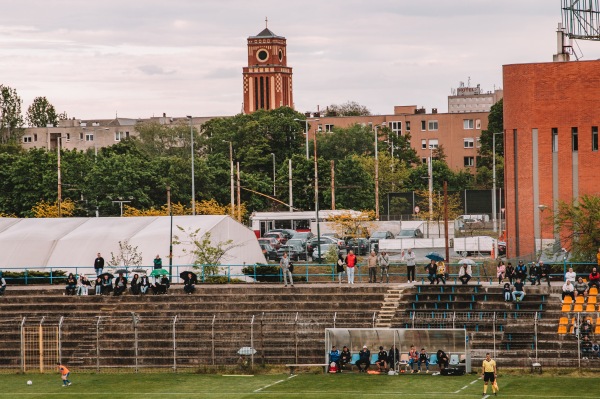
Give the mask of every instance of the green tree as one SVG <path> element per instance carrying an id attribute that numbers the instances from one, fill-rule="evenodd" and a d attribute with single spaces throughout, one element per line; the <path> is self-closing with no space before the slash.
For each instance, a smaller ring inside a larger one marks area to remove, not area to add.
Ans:
<path id="1" fill-rule="evenodd" d="M 192 230 L 187 230 L 177 224 L 177 228 L 184 236 L 174 235 L 174 245 L 181 245 L 186 244 L 191 245 L 191 249 L 183 248 L 183 252 L 192 255 L 194 268 L 198 269 L 203 268 L 204 273 L 209 276 L 213 276 L 219 274 L 219 265 L 228 258 L 227 253 L 234 248 L 238 247 L 243 244 L 235 244 L 233 240 L 219 241 L 213 242 L 210 231 L 200 234 L 200 229 Z"/>
<path id="2" fill-rule="evenodd" d="M 572 260 L 576 262 L 595 262 L 598 248 L 600 248 L 600 196 L 596 195 L 584 195 L 570 203 L 562 201 L 558 202 L 558 210 L 554 213 L 553 222 L 555 229 L 559 234 L 561 244 L 571 252 Z"/>
<path id="3" fill-rule="evenodd" d="M 150 121 L 152 122 L 143 122 L 136 124 L 135 128 L 139 135 L 137 138 L 141 150 L 152 156 L 156 156 L 175 155 L 182 156 L 190 154 L 191 134 L 194 134 L 195 144 L 195 148 L 199 138 L 196 128 L 192 128 L 190 133 L 190 126 L 186 123 L 180 123 L 172 125 L 166 125 Z"/>
<path id="4" fill-rule="evenodd" d="M 22 133 L 23 119 L 21 109 L 22 101 L 15 89 L 0 84 L 0 142 L 4 144 L 12 142 L 18 141 Z"/>
<path id="5" fill-rule="evenodd" d="M 30 126 L 35 127 L 45 127 L 50 124 L 53 126 L 57 126 L 59 118 L 54 106 L 44 97 L 36 97 L 28 108 L 26 118 Z"/>
<path id="6" fill-rule="evenodd" d="M 374 152 L 374 132 L 370 127 L 356 124 L 346 128 L 334 128 L 333 132 L 325 134 L 317 134 L 317 144 L 319 156 L 328 160 L 339 160 L 344 159 L 351 155 L 369 155 L 373 156 Z"/>
<path id="7" fill-rule="evenodd" d="M 482 131 L 480 138 L 480 147 L 478 150 L 479 156 L 477 162 L 477 176 L 476 180 L 478 188 L 487 189 L 492 188 L 493 183 L 492 179 L 493 159 L 493 149 L 494 133 L 500 133 L 504 132 L 503 125 L 503 100 L 500 100 L 492 106 L 488 118 L 488 128 Z M 503 188 L 504 180 L 504 143 L 502 134 L 496 134 L 495 140 L 496 148 L 496 185 Z"/>
<path id="8" fill-rule="evenodd" d="M 371 114 L 370 110 L 366 107 L 354 101 L 347 101 L 346 103 L 340 104 L 333 104 L 327 107 L 325 117 L 337 116 L 370 116 Z"/>

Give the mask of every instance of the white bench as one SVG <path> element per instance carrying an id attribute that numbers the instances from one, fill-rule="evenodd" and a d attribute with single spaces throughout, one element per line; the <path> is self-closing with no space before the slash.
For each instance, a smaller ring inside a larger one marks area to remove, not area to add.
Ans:
<path id="1" fill-rule="evenodd" d="M 330 364 L 286 364 L 285 366 L 290 368 L 290 375 L 293 375 L 296 368 L 301 367 L 323 367 L 323 370 L 325 374 L 329 365 Z"/>

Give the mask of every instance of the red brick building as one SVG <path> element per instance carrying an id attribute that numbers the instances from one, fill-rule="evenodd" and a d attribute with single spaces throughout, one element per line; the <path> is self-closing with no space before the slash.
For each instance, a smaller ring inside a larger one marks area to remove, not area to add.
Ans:
<path id="1" fill-rule="evenodd" d="M 552 218 L 559 201 L 571 202 L 583 194 L 600 194 L 598 179 L 600 172 L 600 159 L 598 133 L 600 122 L 600 61 L 591 61 L 563 62 L 508 65 L 503 66 L 505 170 L 507 239 L 508 257 L 522 257 L 534 254 L 544 246 L 555 242 L 558 237 L 553 231 Z"/>
<path id="2" fill-rule="evenodd" d="M 287 66 L 287 50 L 285 37 L 278 36 L 266 28 L 256 36 L 252 36 L 247 39 L 248 53 L 248 66 L 243 68 L 243 77 L 244 113 L 251 113 L 260 109 L 270 110 L 285 106 L 293 108 L 292 68 Z"/>

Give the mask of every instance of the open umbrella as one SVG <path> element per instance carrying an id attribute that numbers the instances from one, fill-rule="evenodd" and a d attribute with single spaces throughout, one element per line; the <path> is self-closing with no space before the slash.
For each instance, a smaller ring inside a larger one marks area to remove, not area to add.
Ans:
<path id="1" fill-rule="evenodd" d="M 250 347 L 241 347 L 238 351 L 237 353 L 240 355 L 251 355 L 256 354 L 257 351 L 254 348 Z"/>
<path id="2" fill-rule="evenodd" d="M 431 260 L 438 261 L 443 261 L 445 258 L 440 255 L 439 253 L 435 252 L 431 252 L 427 254 L 426 257 L 427 258 Z"/>
<path id="3" fill-rule="evenodd" d="M 110 273 L 106 272 L 104 273 L 103 273 L 100 275 L 98 276 L 101 277 L 103 280 L 104 278 L 105 277 L 103 276 L 108 275 L 109 279 L 115 278 L 114 277 L 114 275 Z"/>
<path id="4" fill-rule="evenodd" d="M 471 259 L 463 259 L 459 261 L 458 260 L 458 264 L 463 264 L 473 265 L 477 264 Z"/>
<path id="5" fill-rule="evenodd" d="M 150 275 L 151 276 L 156 276 L 169 275 L 169 272 L 166 270 L 161 268 L 159 269 L 154 269 Z"/>
<path id="6" fill-rule="evenodd" d="M 137 273 L 146 273 L 146 269 L 142 268 L 135 268 L 131 270 L 132 272 Z"/>
<path id="7" fill-rule="evenodd" d="M 127 274 L 129 273 L 128 270 L 124 269 L 118 269 L 114 272 L 117 274 Z"/>
<path id="8" fill-rule="evenodd" d="M 186 280 L 188 279 L 188 274 L 192 274 L 192 279 L 197 279 L 197 275 L 193 272 L 191 271 L 185 271 L 181 273 L 179 275 L 181 279 Z"/>

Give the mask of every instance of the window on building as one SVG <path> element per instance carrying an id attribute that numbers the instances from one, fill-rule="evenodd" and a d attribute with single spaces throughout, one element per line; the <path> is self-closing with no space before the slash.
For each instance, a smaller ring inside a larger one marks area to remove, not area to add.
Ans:
<path id="1" fill-rule="evenodd" d="M 467 130 L 474 129 L 474 120 L 472 119 L 464 119 L 463 122 L 463 129 Z"/>
<path id="2" fill-rule="evenodd" d="M 552 151 L 553 153 L 557 153 L 558 151 L 558 128 L 553 128 L 551 129 L 552 135 Z"/>
<path id="3" fill-rule="evenodd" d="M 326 124 L 325 127 L 325 132 L 332 132 L 334 128 L 334 125 L 332 124 Z"/>
<path id="4" fill-rule="evenodd" d="M 572 150 L 573 152 L 577 152 L 578 150 L 578 128 L 576 127 L 572 127 Z"/>
<path id="5" fill-rule="evenodd" d="M 406 121 L 405 125 L 406 131 L 410 132 L 410 121 Z"/>
<path id="6" fill-rule="evenodd" d="M 394 122 L 389 122 L 389 126 L 392 132 L 397 134 L 401 134 L 402 126 L 402 122 L 398 121 L 392 121 Z"/>
<path id="7" fill-rule="evenodd" d="M 473 167 L 474 165 L 474 157 L 470 156 L 472 157 L 464 157 L 464 166 L 467 167 Z"/>
<path id="8" fill-rule="evenodd" d="M 428 122 L 428 130 L 431 131 L 437 131 L 438 129 L 438 122 L 437 120 L 433 120 Z"/>
<path id="9" fill-rule="evenodd" d="M 472 138 L 464 138 L 464 148 L 474 148 L 474 144 L 475 140 Z"/>
<path id="10" fill-rule="evenodd" d="M 32 141 L 32 136 L 23 136 L 23 143 L 31 143 Z"/>
<path id="11" fill-rule="evenodd" d="M 481 127 L 481 121 L 480 119 L 476 119 L 475 122 L 475 129 L 479 129 L 480 131 Z"/>
<path id="12" fill-rule="evenodd" d="M 118 131 L 120 132 L 115 132 L 115 141 L 120 141 L 126 138 L 129 138 L 129 132 L 128 132 Z M 181 136 L 180 138 L 182 138 Z"/>
<path id="13" fill-rule="evenodd" d="M 427 158 L 425 157 L 423 158 L 421 158 L 421 162 L 424 164 L 427 164 Z"/>
<path id="14" fill-rule="evenodd" d="M 83 133 L 79 133 L 79 140 L 83 140 L 84 136 L 83 138 Z"/>
<path id="15" fill-rule="evenodd" d="M 66 142 L 70 142 L 70 133 L 66 133 L 65 140 Z"/>
<path id="16" fill-rule="evenodd" d="M 34 133 L 33 137 L 35 142 L 39 141 L 38 140 L 38 136 L 37 133 Z"/>
<path id="17" fill-rule="evenodd" d="M 429 149 L 436 149 L 440 146 L 439 145 L 438 139 L 429 139 Z"/>
<path id="18" fill-rule="evenodd" d="M 598 151 L 598 126 L 592 126 L 592 151 Z"/>
<path id="19" fill-rule="evenodd" d="M 422 139 L 421 141 L 422 149 L 427 149 L 427 141 L 426 139 Z"/>
<path id="20" fill-rule="evenodd" d="M 94 141 L 94 134 L 92 133 L 86 133 L 85 136 L 85 141 Z"/>
<path id="21" fill-rule="evenodd" d="M 421 131 L 426 131 L 426 122 L 427 121 L 423 120 L 421 122 Z"/>
<path id="22" fill-rule="evenodd" d="M 318 130 L 318 132 L 322 132 L 322 124 L 318 124 L 317 132 Z"/>

